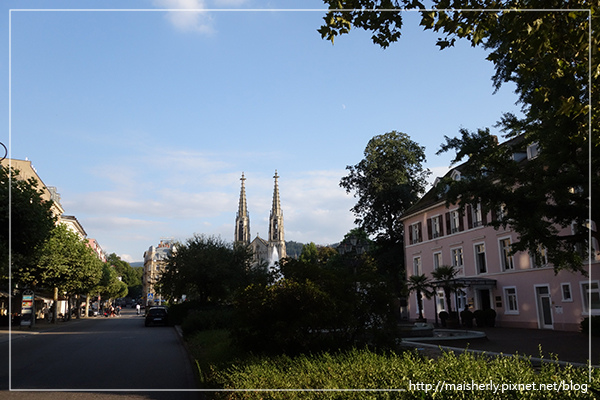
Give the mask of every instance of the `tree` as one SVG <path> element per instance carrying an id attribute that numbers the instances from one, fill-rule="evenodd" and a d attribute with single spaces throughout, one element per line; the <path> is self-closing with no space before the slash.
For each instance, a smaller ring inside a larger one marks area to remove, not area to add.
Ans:
<path id="1" fill-rule="evenodd" d="M 597 2 L 586 0 L 557 1 L 537 0 L 517 0 L 507 1 L 433 0 L 433 7 L 439 10 L 452 8 L 463 11 L 421 11 L 421 26 L 444 34 L 437 42 L 441 49 L 452 47 L 456 40 L 466 40 L 489 51 L 487 58 L 495 65 L 493 83 L 496 90 L 509 81 L 514 83 L 524 117 L 504 114 L 497 123 L 511 144 L 518 142 L 520 148 L 536 147 L 538 155 L 535 161 L 514 165 L 510 146 L 499 146 L 485 127 L 474 133 L 461 131 L 462 138 L 447 139 L 440 151 L 456 150 L 455 164 L 466 159 L 466 181 L 444 183 L 449 185 L 448 202 L 460 199 L 461 206 L 481 202 L 486 210 L 506 209 L 507 217 L 498 223 L 510 225 L 521 237 L 512 249 L 537 252 L 540 247 L 548 250 L 548 259 L 556 268 L 583 271 L 582 262 L 591 252 L 589 237 L 600 240 L 599 229 L 591 229 L 590 220 L 600 222 L 600 210 L 589 205 L 600 193 L 600 138 L 598 97 L 600 72 L 598 54 L 600 8 Z M 380 0 L 324 0 L 331 7 L 320 30 L 323 37 L 333 40 L 336 35 L 347 33 L 353 26 L 374 31 L 373 42 L 385 48 L 399 39 L 402 21 L 400 12 L 386 12 L 381 9 L 424 8 L 419 2 Z M 578 249 L 586 245 L 589 253 L 583 256 Z"/>
<path id="2" fill-rule="evenodd" d="M 27 281 L 31 283 L 36 280 L 32 274 L 39 256 L 39 250 L 54 228 L 56 220 L 51 211 L 52 202 L 43 200 L 42 196 L 43 192 L 38 187 L 38 182 L 32 178 L 25 180 L 19 178 L 19 171 L 1 165 L 0 174 L 0 225 L 4 228 L 0 229 L 0 279 L 4 280 L 8 278 L 9 267 L 8 263 L 10 251 L 11 256 L 13 277 L 13 284 L 23 284 Z M 11 240 L 11 247 L 9 250 L 9 236 Z"/>
<path id="3" fill-rule="evenodd" d="M 227 300 L 237 289 L 242 288 L 251 283 L 255 276 L 261 274 L 259 270 L 250 268 L 251 253 L 246 246 L 235 246 L 231 243 L 226 243 L 220 237 L 196 235 L 184 243 L 176 244 L 176 249 L 167 260 L 166 267 L 158 282 L 160 292 L 168 298 L 180 298 L 185 294 L 188 298 L 197 300 L 202 304 L 217 304 Z"/>
<path id="4" fill-rule="evenodd" d="M 118 279 L 118 275 L 116 269 L 108 263 L 104 263 L 102 267 L 102 273 L 100 282 L 93 292 L 100 294 L 101 298 L 107 300 L 124 297 L 127 295 L 128 291 L 127 285 L 125 283 Z"/>
<path id="5" fill-rule="evenodd" d="M 423 169 L 422 165 L 425 160 L 424 148 L 411 140 L 408 135 L 394 131 L 387 133 L 373 137 L 368 143 L 364 152 L 364 159 L 354 166 L 347 166 L 348 175 L 341 179 L 340 184 L 348 193 L 353 192 L 358 199 L 357 204 L 351 209 L 357 217 L 355 221 L 367 234 L 376 235 L 379 241 L 383 241 L 393 244 L 403 244 L 403 225 L 399 218 L 424 192 L 429 171 Z"/>
<path id="6" fill-rule="evenodd" d="M 418 315 L 419 320 L 423 320 L 423 301 L 422 297 L 425 296 L 428 300 L 433 296 L 434 292 L 433 292 L 431 283 L 426 275 L 422 274 L 420 275 L 413 275 L 409 277 L 407 284 L 407 288 L 408 292 L 415 292 L 417 300 L 418 306 Z"/>
<path id="7" fill-rule="evenodd" d="M 456 282 L 455 279 L 458 272 L 454 266 L 448 266 L 444 265 L 439 267 L 432 272 L 432 276 L 436 281 L 431 284 L 437 285 L 443 289 L 446 302 L 448 313 L 452 313 L 452 308 L 451 295 L 463 286 Z"/>
<path id="8" fill-rule="evenodd" d="M 141 292 L 141 275 L 127 262 L 123 260 L 117 255 L 115 253 L 111 253 L 111 254 L 107 256 L 107 264 L 114 266 L 117 276 L 121 277 L 123 282 L 127 285 L 128 289 L 128 294 L 131 295 L 135 292 Z"/>
<path id="9" fill-rule="evenodd" d="M 52 288 L 54 292 L 54 301 L 58 301 L 58 293 L 66 293 L 70 298 L 74 295 L 88 294 L 100 282 L 102 263 L 80 237 L 62 224 L 58 224 L 53 229 L 50 236 L 40 249 L 38 263 L 24 274 L 21 270 L 15 273 L 23 283 L 35 288 Z M 55 306 L 54 322 L 55 321 L 57 310 Z"/>

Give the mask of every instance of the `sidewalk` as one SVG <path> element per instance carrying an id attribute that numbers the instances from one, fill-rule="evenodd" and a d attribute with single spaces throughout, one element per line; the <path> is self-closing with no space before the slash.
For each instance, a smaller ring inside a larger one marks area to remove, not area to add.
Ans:
<path id="1" fill-rule="evenodd" d="M 474 328 L 470 330 L 486 333 L 486 338 L 465 340 L 450 340 L 416 343 L 416 347 L 429 348 L 441 348 L 477 350 L 488 353 L 501 353 L 506 355 L 517 354 L 532 357 L 532 361 L 538 359 L 551 360 L 557 357 L 559 361 L 586 365 L 591 355 L 592 366 L 600 366 L 600 337 L 589 337 L 579 332 L 571 332 L 548 330 L 493 327 L 495 328 Z"/>

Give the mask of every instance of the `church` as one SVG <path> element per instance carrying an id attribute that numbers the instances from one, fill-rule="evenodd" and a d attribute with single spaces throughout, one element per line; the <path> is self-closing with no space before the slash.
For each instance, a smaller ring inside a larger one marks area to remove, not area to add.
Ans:
<path id="1" fill-rule="evenodd" d="M 247 245 L 252 249 L 253 255 L 253 264 L 256 265 L 266 264 L 271 267 L 279 260 L 286 257 L 286 247 L 284 237 L 284 232 L 283 213 L 281 209 L 278 182 L 279 176 L 275 170 L 273 200 L 269 220 L 269 230 L 268 239 L 266 240 L 257 235 L 253 240 L 251 240 L 249 215 L 247 205 L 245 187 L 245 176 L 242 172 L 239 206 L 236 218 L 234 240 L 235 245 Z"/>

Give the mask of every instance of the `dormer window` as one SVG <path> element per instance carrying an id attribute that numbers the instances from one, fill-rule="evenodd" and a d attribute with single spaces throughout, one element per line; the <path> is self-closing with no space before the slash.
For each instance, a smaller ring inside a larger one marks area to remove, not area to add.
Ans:
<path id="1" fill-rule="evenodd" d="M 538 142 L 534 142 L 527 147 L 527 159 L 529 160 L 533 159 L 537 157 L 539 153 L 539 146 Z"/>
<path id="2" fill-rule="evenodd" d="M 454 170 L 451 175 L 451 178 L 456 181 L 460 181 L 461 179 L 461 174 L 458 170 Z"/>

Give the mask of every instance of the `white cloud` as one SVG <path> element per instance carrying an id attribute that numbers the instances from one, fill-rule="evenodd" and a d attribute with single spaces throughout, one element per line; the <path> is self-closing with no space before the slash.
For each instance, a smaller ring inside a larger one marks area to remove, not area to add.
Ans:
<path id="1" fill-rule="evenodd" d="M 245 4 L 248 0 L 215 0 L 210 2 L 203 0 L 154 0 L 153 4 L 157 7 L 164 8 L 169 10 L 165 18 L 177 29 L 186 32 L 196 32 L 204 34 L 215 34 L 214 21 L 209 12 L 211 8 L 236 8 Z"/>
<path id="2" fill-rule="evenodd" d="M 154 0 L 155 6 L 172 10 L 167 13 L 166 18 L 173 26 L 179 30 L 187 32 L 197 32 L 205 34 L 210 34 L 215 33 L 211 16 L 207 12 L 195 10 L 207 10 L 206 1 L 200 0 Z M 181 11 L 174 11 L 176 10 L 183 10 Z"/>

